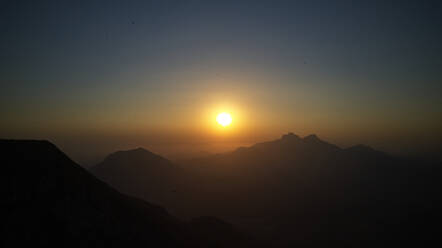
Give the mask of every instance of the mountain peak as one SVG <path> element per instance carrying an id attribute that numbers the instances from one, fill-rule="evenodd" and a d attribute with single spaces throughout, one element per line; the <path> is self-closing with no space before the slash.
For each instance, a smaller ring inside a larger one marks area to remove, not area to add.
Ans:
<path id="1" fill-rule="evenodd" d="M 153 154 L 153 153 L 146 149 L 141 147 L 138 147 L 138 148 L 126 150 L 123 150 L 112 153 L 111 155 L 114 154 Z"/>
<path id="2" fill-rule="evenodd" d="M 120 161 L 136 161 L 157 160 L 166 160 L 166 159 L 144 148 L 140 147 L 137 148 L 128 150 L 119 151 L 112 153 L 105 158 L 105 161 L 117 160 Z"/>
<path id="3" fill-rule="evenodd" d="M 340 148 L 338 146 L 334 145 L 322 140 L 315 134 L 311 134 L 307 136 L 306 136 L 301 140 L 303 140 L 305 144 L 312 146 L 321 147 L 328 150 L 333 151 L 340 150 Z"/>
<path id="4" fill-rule="evenodd" d="M 125 151 L 127 152 L 131 152 L 144 153 L 150 153 L 148 154 L 153 153 L 148 150 L 142 147 L 139 147 L 134 149 Z"/>
<path id="5" fill-rule="evenodd" d="M 47 140 L 22 140 L 4 139 L 0 139 L 0 144 L 3 145 L 10 147 L 14 146 L 17 147 L 27 148 L 31 148 L 31 150 L 38 148 L 43 149 L 41 148 L 48 149 L 57 149 L 56 146 Z"/>
<path id="6" fill-rule="evenodd" d="M 283 140 L 288 140 L 299 139 L 301 138 L 297 135 L 291 132 L 288 133 L 281 136 L 282 141 Z"/>
<path id="7" fill-rule="evenodd" d="M 307 142 L 316 141 L 314 142 L 318 141 L 321 141 L 317 136 L 316 134 L 311 134 L 309 135 L 304 137 L 303 140 Z"/>

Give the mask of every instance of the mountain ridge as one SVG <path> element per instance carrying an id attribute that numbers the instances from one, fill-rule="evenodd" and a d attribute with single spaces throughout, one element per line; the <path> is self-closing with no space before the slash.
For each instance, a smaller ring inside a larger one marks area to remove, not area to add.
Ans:
<path id="1" fill-rule="evenodd" d="M 440 201 L 436 197 L 440 192 L 440 184 L 437 175 L 441 175 L 441 169 L 398 158 L 364 145 L 357 145 L 346 148 L 342 148 L 322 140 L 317 135 L 308 135 L 302 138 L 292 133 L 288 133 L 275 140 L 255 144 L 248 147 L 241 147 L 233 151 L 185 161 L 178 166 L 184 173 L 176 177 L 162 176 L 163 189 L 177 188 L 158 201 L 163 205 L 174 207 L 179 215 L 193 216 L 197 213 L 212 216 L 223 216 L 235 225 L 266 239 L 275 240 L 290 247 L 296 246 L 307 247 L 340 246 L 354 247 L 366 241 L 365 247 L 390 247 L 396 242 L 403 244 L 416 243 L 429 232 L 436 221 L 427 221 L 429 226 L 412 237 L 410 231 L 414 225 L 422 225 L 421 219 L 437 218 L 438 212 L 428 210 L 434 205 L 440 206 Z M 155 185 L 149 180 L 137 180 L 133 193 L 139 196 L 141 188 L 152 190 Z M 133 183 L 133 180 L 127 179 L 113 186 L 118 188 Z M 373 235 L 377 236 L 379 240 L 370 240 Z M 155 165 L 145 164 L 140 166 L 155 167 Z M 179 180 L 179 184 L 168 184 Z M 193 201 L 182 201 L 183 197 Z M 150 178 L 147 173 L 143 178 Z"/>
<path id="2" fill-rule="evenodd" d="M 217 241 L 226 239 L 225 243 L 218 243 L 215 247 L 248 246 L 249 238 L 233 229 L 226 230 L 223 223 L 218 228 L 215 222 L 208 222 L 203 219 L 195 222 L 205 226 L 205 233 L 194 227 L 193 223 L 183 221 L 169 214 L 164 208 L 133 197 L 122 194 L 96 178 L 79 165 L 74 162 L 53 144 L 47 141 L 15 140 L 0 140 L 0 151 L 3 172 L 0 176 L 0 181 L 3 198 L 4 209 L 0 211 L 2 240 L 4 247 L 30 246 L 37 247 L 57 246 L 62 247 L 137 247 L 155 246 L 160 247 L 207 247 L 212 246 L 215 236 Z M 206 237 L 207 231 L 212 236 Z"/>

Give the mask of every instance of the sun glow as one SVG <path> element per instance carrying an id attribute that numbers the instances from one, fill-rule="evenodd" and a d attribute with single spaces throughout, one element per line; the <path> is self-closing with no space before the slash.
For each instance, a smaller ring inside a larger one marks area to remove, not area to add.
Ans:
<path id="1" fill-rule="evenodd" d="M 218 114 L 216 118 L 216 120 L 221 126 L 225 127 L 231 124 L 232 120 L 232 118 L 230 114 L 225 112 Z"/>

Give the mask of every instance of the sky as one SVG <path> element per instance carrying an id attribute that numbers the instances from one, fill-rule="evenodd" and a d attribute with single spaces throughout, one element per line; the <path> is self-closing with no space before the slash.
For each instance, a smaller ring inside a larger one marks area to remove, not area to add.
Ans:
<path id="1" fill-rule="evenodd" d="M 284 133 L 293 132 L 302 136 L 315 133 L 321 138 L 345 147 L 361 143 L 394 153 L 406 155 L 439 154 L 442 146 L 442 3 L 437 1 L 144 1 L 28 1 L 6 0 L 0 2 L 0 138 L 49 139 L 81 163 L 92 163 L 113 150 L 143 146 L 155 152 L 172 157 L 184 154 L 226 151 L 235 147 L 277 138 Z M 234 121 L 227 129 L 216 125 L 215 117 L 218 112 L 230 112 Z"/>

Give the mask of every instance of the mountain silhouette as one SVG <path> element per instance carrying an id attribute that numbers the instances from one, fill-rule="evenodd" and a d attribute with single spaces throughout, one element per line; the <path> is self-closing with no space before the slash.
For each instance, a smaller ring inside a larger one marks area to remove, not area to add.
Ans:
<path id="1" fill-rule="evenodd" d="M 47 141 L 32 141 L 0 140 L 1 174 L 2 204 L 1 219 L 2 247 L 193 247 L 246 247 L 250 239 L 233 228 L 225 229 L 226 223 L 220 220 L 210 222 L 194 220 L 190 222 L 183 221 L 171 215 L 162 207 L 119 193 L 75 163 L 56 147 Z M 130 156 L 144 156 L 149 152 L 139 149 L 129 153 Z M 151 154 L 150 158 L 165 165 L 169 163 Z M 115 161 L 115 156 L 109 156 L 109 161 Z M 202 231 L 199 225 L 205 225 Z"/>
<path id="2" fill-rule="evenodd" d="M 142 198 L 149 201 L 162 204 L 166 203 L 172 207 L 168 208 L 173 211 L 173 202 L 177 196 L 181 191 L 186 172 L 170 161 L 143 148 L 139 148 L 131 150 L 114 152 L 108 156 L 100 163 L 90 169 L 91 172 L 100 179 L 116 187 L 120 192 Z"/>
<path id="3" fill-rule="evenodd" d="M 171 183 L 170 187 L 176 187 L 181 193 L 175 195 L 175 201 L 158 201 L 165 206 L 173 205 L 181 215 L 185 213 L 189 216 L 201 215 L 220 216 L 249 231 L 279 246 L 321 247 L 326 246 L 361 247 L 387 247 L 410 244 L 418 245 L 423 240 L 433 240 L 438 230 L 436 225 L 440 220 L 442 203 L 440 199 L 442 171 L 440 164 L 429 164 L 397 158 L 363 145 L 359 145 L 344 149 L 324 141 L 312 134 L 302 138 L 292 133 L 288 133 L 276 140 L 256 144 L 249 147 L 242 147 L 230 152 L 186 161 L 176 166 L 172 176 L 162 176 L 164 185 Z M 147 189 L 152 187 L 150 180 L 136 181 L 134 195 L 138 195 L 139 189 Z M 158 164 L 145 162 L 137 165 L 139 172 L 157 168 Z M 130 177 L 113 185 L 117 188 L 125 188 L 131 182 Z M 108 168 L 106 160 L 99 166 Z M 124 168 L 132 168 L 128 160 Z M 180 197 L 193 200 L 180 201 Z"/>

